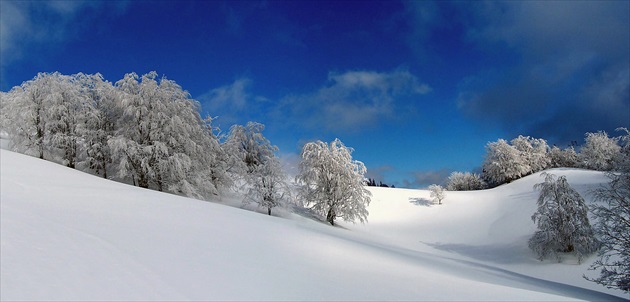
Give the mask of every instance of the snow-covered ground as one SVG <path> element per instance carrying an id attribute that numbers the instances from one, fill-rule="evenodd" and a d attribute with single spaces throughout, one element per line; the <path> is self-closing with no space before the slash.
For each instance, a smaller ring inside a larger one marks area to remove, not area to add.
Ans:
<path id="1" fill-rule="evenodd" d="M 596 274 L 586 269 L 595 257 L 588 258 L 581 264 L 569 256 L 563 263 L 539 262 L 526 246 L 536 227 L 529 217 L 534 213 L 537 194 L 531 187 L 543 179 L 537 174 L 495 189 L 475 192 L 448 192 L 442 206 L 428 204 L 429 192 L 420 190 L 374 188 L 368 223 L 334 227 L 294 214 L 283 212 L 282 217 L 274 217 L 223 205 L 237 200 L 205 202 L 138 188 L 106 180 L 31 157 L 1 150 L 0 191 L 0 300 L 363 300 L 544 300 L 625 300 L 629 295 L 583 280 L 582 274 Z M 550 173 L 566 175 L 571 185 L 590 200 L 587 191 L 607 180 L 600 172 L 555 169 Z"/>

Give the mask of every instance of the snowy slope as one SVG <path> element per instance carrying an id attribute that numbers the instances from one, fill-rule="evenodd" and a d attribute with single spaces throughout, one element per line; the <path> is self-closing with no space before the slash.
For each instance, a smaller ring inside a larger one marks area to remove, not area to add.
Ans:
<path id="1" fill-rule="evenodd" d="M 116 183 L 23 155 L 1 150 L 0 191 L 0 300 L 503 300 L 619 300 L 624 294 L 579 281 L 588 264 L 576 265 L 568 259 L 565 264 L 539 263 L 523 244 L 535 228 L 529 217 L 533 213 L 535 194 L 530 188 L 539 178 L 527 178 L 510 185 L 482 192 L 449 192 L 442 206 L 426 206 L 421 198 L 429 198 L 426 191 L 374 188 L 368 224 L 335 228 L 293 214 L 285 218 L 272 217 L 215 203 L 199 201 Z M 578 188 L 586 190 L 590 184 L 605 181 L 599 173 L 570 170 L 568 179 L 583 183 Z"/>

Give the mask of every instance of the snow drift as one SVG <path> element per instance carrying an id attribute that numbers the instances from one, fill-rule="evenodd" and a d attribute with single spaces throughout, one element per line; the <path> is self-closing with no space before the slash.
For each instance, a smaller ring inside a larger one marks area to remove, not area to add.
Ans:
<path id="1" fill-rule="evenodd" d="M 0 299 L 5 300 L 529 300 L 622 300 L 628 297 L 619 291 L 609 290 L 581 279 L 592 258 L 579 265 L 568 256 L 563 263 L 539 262 L 527 248 L 527 240 L 536 229 L 530 217 L 535 210 L 536 193 L 531 187 L 542 179 L 534 175 L 491 190 L 472 192 L 448 192 L 442 206 L 428 203 L 429 192 L 420 190 L 370 188 L 373 194 L 367 224 L 333 227 L 295 214 L 273 217 L 216 203 L 195 200 L 112 182 L 52 163 L 1 149 L 0 242 Z M 606 180 L 602 173 L 577 170 L 551 170 L 566 175 L 573 186 L 582 194 Z"/>

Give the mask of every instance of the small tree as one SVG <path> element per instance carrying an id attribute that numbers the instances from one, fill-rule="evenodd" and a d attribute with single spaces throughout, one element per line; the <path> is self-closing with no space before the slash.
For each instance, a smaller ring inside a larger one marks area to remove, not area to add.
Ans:
<path id="1" fill-rule="evenodd" d="M 608 186 L 603 187 L 593 192 L 596 200 L 603 202 L 603 205 L 594 205 L 592 212 L 598 220 L 595 226 L 596 231 L 600 237 L 602 248 L 598 254 L 599 258 L 591 267 L 592 270 L 599 270 L 600 274 L 598 278 L 593 279 L 585 277 L 588 280 L 592 281 L 610 288 L 616 288 L 630 293 L 630 171 L 627 170 L 622 173 L 618 174 L 609 173 L 611 180 Z"/>
<path id="2" fill-rule="evenodd" d="M 279 160 L 275 157 L 273 157 L 268 159 L 263 163 L 255 167 L 248 179 L 249 188 L 244 201 L 246 203 L 253 202 L 259 205 L 259 207 L 266 208 L 268 215 L 271 215 L 273 208 L 280 206 L 289 197 L 290 191 L 289 187 L 286 181 L 286 176 L 281 166 Z"/>
<path id="3" fill-rule="evenodd" d="M 597 250 L 599 246 L 587 216 L 588 208 L 580 194 L 568 185 L 565 175 L 558 178 L 554 174 L 543 173 L 545 181 L 534 186 L 535 190 L 541 190 L 537 201 L 538 209 L 531 219 L 537 224 L 538 230 L 529 241 L 529 246 L 538 256 L 541 261 L 549 255 L 553 255 L 560 263 L 561 259 L 557 252 L 574 252 L 580 262 L 583 256 L 591 253 Z"/>
<path id="4" fill-rule="evenodd" d="M 302 184 L 300 194 L 306 205 L 311 205 L 312 209 L 322 215 L 326 215 L 326 219 L 332 226 L 337 216 L 347 221 L 354 221 L 358 219 L 361 223 L 366 221 L 368 214 L 367 207 L 370 201 L 371 194 L 363 185 L 364 176 L 366 169 L 363 163 L 352 159 L 351 153 L 353 149 L 346 147 L 339 139 L 335 139 L 330 145 L 320 141 L 307 143 L 303 148 L 301 155 L 300 173 L 295 179 Z"/>
<path id="5" fill-rule="evenodd" d="M 442 204 L 442 200 L 446 197 L 446 194 L 443 188 L 439 185 L 434 184 L 429 186 L 430 193 L 430 197 L 433 198 L 433 202 L 435 203 Z"/>
<path id="6" fill-rule="evenodd" d="M 288 186 L 286 182 L 286 176 L 275 153 L 279 149 L 271 143 L 262 133 L 264 129 L 264 125 L 254 122 L 248 122 L 246 126 L 236 125 L 231 127 L 228 139 L 226 143 L 226 147 L 232 155 L 237 159 L 234 166 L 234 170 L 240 177 L 244 179 L 247 190 L 244 203 L 248 203 L 252 202 L 256 203 L 261 207 L 266 208 L 269 215 L 271 215 L 272 208 L 280 205 L 282 201 L 289 192 Z"/>

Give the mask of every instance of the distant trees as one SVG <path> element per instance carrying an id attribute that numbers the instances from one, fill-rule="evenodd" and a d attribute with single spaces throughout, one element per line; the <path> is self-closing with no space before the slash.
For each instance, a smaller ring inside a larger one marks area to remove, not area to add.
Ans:
<path id="1" fill-rule="evenodd" d="M 371 193 L 363 186 L 364 176 L 366 169 L 363 163 L 352 158 L 353 149 L 346 147 L 338 138 L 329 144 L 321 141 L 310 142 L 305 145 L 301 153 L 300 174 L 295 178 L 301 185 L 300 195 L 304 202 L 316 212 L 326 216 L 326 220 L 333 226 L 336 218 L 341 218 L 347 221 L 353 221 L 358 220 L 362 222 L 366 221 L 368 214 L 367 207 L 370 202 Z"/>
<path id="2" fill-rule="evenodd" d="M 573 146 L 570 146 L 565 149 L 561 149 L 557 146 L 553 146 L 549 152 L 550 168 L 554 168 L 567 167 L 565 168 L 577 167 L 579 161 L 578 156 Z"/>
<path id="3" fill-rule="evenodd" d="M 376 187 L 394 188 L 396 186 L 392 185 L 389 185 L 380 181 L 377 183 L 375 179 L 371 178 L 368 178 L 367 182 L 367 186 Z"/>
<path id="4" fill-rule="evenodd" d="M 480 175 L 474 173 L 466 172 L 452 172 L 448 179 L 447 190 L 452 191 L 460 191 L 479 190 L 486 189 L 487 185 Z"/>
<path id="5" fill-rule="evenodd" d="M 592 212 L 597 220 L 595 227 L 595 231 L 599 235 L 601 242 L 601 249 L 598 254 L 599 259 L 595 261 L 591 267 L 594 270 L 599 270 L 599 277 L 595 278 L 584 277 L 587 279 L 610 288 L 616 288 L 630 293 L 630 169 L 627 168 L 620 173 L 609 173 L 610 180 L 609 184 L 594 191 L 594 195 L 597 201 L 602 202 L 599 204 L 594 204 Z"/>
<path id="6" fill-rule="evenodd" d="M 433 198 L 433 202 L 438 204 L 442 204 L 442 200 L 446 197 L 446 193 L 443 187 L 439 185 L 433 184 L 428 187 L 428 188 L 430 192 L 430 197 Z"/>
<path id="7" fill-rule="evenodd" d="M 537 203 L 538 207 L 537 212 L 532 216 L 532 220 L 537 224 L 538 229 L 529 241 L 529 246 L 538 256 L 540 260 L 553 255 L 557 260 L 562 261 L 557 252 L 574 252 L 580 262 L 583 256 L 594 252 L 598 249 L 599 245 L 588 218 L 588 208 L 584 200 L 576 190 L 572 189 L 563 175 L 558 178 L 553 174 L 543 173 L 545 181 L 534 186 L 540 193 Z"/>

